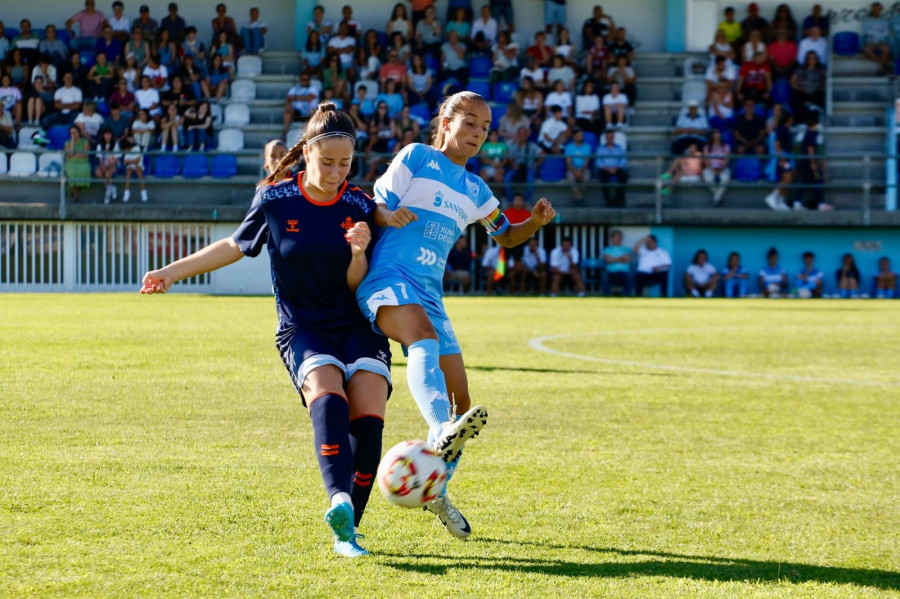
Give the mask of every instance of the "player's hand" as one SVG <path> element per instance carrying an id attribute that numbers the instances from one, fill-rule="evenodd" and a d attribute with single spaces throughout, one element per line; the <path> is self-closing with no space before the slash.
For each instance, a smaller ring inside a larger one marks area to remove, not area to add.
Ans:
<path id="1" fill-rule="evenodd" d="M 417 215 L 408 208 L 402 207 L 391 212 L 387 219 L 387 226 L 398 228 L 402 228 L 414 221 L 418 220 Z"/>
<path id="2" fill-rule="evenodd" d="M 161 269 L 148 272 L 144 275 L 140 292 L 142 294 L 157 294 L 166 293 L 175 282 L 175 278 L 166 272 L 165 269 Z"/>
<path id="3" fill-rule="evenodd" d="M 348 230 L 345 236 L 351 248 L 351 252 L 353 256 L 364 254 L 371 240 L 371 232 L 366 222 L 358 222 Z"/>
<path id="4" fill-rule="evenodd" d="M 535 204 L 531 212 L 531 218 L 540 224 L 540 226 L 544 226 L 551 222 L 556 217 L 556 212 L 549 201 L 545 198 L 540 198 Z"/>

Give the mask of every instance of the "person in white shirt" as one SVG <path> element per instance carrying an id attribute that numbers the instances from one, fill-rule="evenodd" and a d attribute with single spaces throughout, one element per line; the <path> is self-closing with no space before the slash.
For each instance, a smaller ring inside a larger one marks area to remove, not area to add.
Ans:
<path id="1" fill-rule="evenodd" d="M 520 276 L 520 293 L 524 293 L 526 285 L 529 280 L 536 280 L 538 287 L 538 293 L 542 294 L 546 291 L 547 268 L 547 254 L 544 248 L 539 245 L 539 240 L 535 237 L 531 237 L 528 242 L 522 253 L 521 259 L 514 264 L 515 272 Z"/>
<path id="2" fill-rule="evenodd" d="M 636 242 L 633 253 L 638 256 L 637 271 L 635 277 L 635 290 L 638 297 L 642 296 L 645 287 L 660 285 L 660 297 L 668 297 L 668 278 L 671 265 L 671 258 L 668 252 L 659 247 L 657 238 L 652 234 Z"/>
<path id="3" fill-rule="evenodd" d="M 620 91 L 619 83 L 615 82 L 610 85 L 610 92 L 603 96 L 602 103 L 604 112 L 605 120 L 608 126 L 624 127 L 625 123 L 625 114 L 629 104 L 627 96 Z"/>
<path id="4" fill-rule="evenodd" d="M 529 56 L 526 60 L 526 66 L 521 69 L 519 76 L 520 84 L 525 78 L 530 77 L 535 86 L 541 89 L 545 89 L 547 86 L 546 74 L 543 68 L 538 63 L 536 58 Z"/>
<path id="5" fill-rule="evenodd" d="M 701 148 L 706 144 L 710 128 L 709 123 L 705 115 L 699 111 L 699 101 L 690 99 L 687 103 L 687 111 L 682 113 L 677 119 L 674 132 L 676 136 L 671 145 L 671 152 L 675 155 L 682 155 L 690 145 L 696 145 Z"/>
<path id="6" fill-rule="evenodd" d="M 329 40 L 333 33 L 334 29 L 332 21 L 324 17 L 324 7 L 320 5 L 315 7 L 313 12 L 314 18 L 308 22 L 306 28 L 308 34 L 313 31 L 317 31 L 322 42 L 325 43 Z"/>
<path id="7" fill-rule="evenodd" d="M 572 238 L 565 237 L 561 239 L 561 244 L 552 250 L 549 257 L 550 269 L 552 275 L 551 286 L 551 298 L 556 296 L 564 279 L 572 282 L 578 297 L 584 297 L 585 291 L 579 268 L 579 251 L 573 247 Z"/>
<path id="8" fill-rule="evenodd" d="M 77 115 L 83 100 L 82 90 L 73 86 L 73 77 L 72 73 L 67 73 L 63 75 L 63 86 L 56 90 L 54 94 L 54 106 L 57 112 L 44 119 L 48 121 L 44 126 L 48 128 L 55 124 L 71 124 Z"/>
<path id="9" fill-rule="evenodd" d="M 562 108 L 564 120 L 568 122 L 573 122 L 573 103 L 572 94 L 566 89 L 564 80 L 556 80 L 552 83 L 554 91 L 548 94 L 543 104 L 548 107 L 555 106 Z"/>
<path id="10" fill-rule="evenodd" d="M 327 44 L 329 51 L 337 53 L 340 59 L 342 68 L 347 74 L 347 79 L 352 81 L 354 56 L 356 44 L 356 40 L 353 36 L 349 35 L 349 28 L 346 22 L 342 21 L 338 27 L 338 34 L 330 39 Z"/>
<path id="11" fill-rule="evenodd" d="M 311 79 L 309 73 L 302 73 L 299 84 L 292 87 L 287 94 L 283 118 L 283 136 L 285 136 L 290 128 L 292 122 L 307 117 L 318 104 L 319 98 L 319 91 L 317 87 L 311 85 Z"/>
<path id="12" fill-rule="evenodd" d="M 121 42 L 126 43 L 130 37 L 131 33 L 131 19 L 124 15 L 124 6 L 122 2 L 117 0 L 113 5 L 113 14 L 107 21 L 113 31 L 113 36 Z"/>
<path id="13" fill-rule="evenodd" d="M 719 280 L 719 275 L 717 270 L 708 260 L 708 254 L 704 249 L 700 249 L 695 254 L 693 258 L 692 263 L 687 269 L 684 276 L 684 283 L 686 294 L 692 297 L 704 297 L 708 298 L 712 297 L 717 287 Z"/>
<path id="14" fill-rule="evenodd" d="M 484 274 L 486 287 L 485 288 L 485 293 L 491 296 L 494 292 L 494 284 L 501 281 L 496 281 L 494 276 L 499 264 L 501 247 L 493 242 L 485 251 L 482 258 L 481 264 Z"/>
<path id="15" fill-rule="evenodd" d="M 146 75 L 141 75 L 141 88 L 134 92 L 135 99 L 139 109 L 145 109 L 152 118 L 156 119 L 161 116 L 160 99 L 160 95 L 158 90 L 151 87 L 151 79 Z"/>
<path id="16" fill-rule="evenodd" d="M 85 102 L 83 106 L 83 111 L 75 118 L 74 123 L 79 129 L 82 135 L 90 142 L 93 147 L 98 141 L 98 134 L 104 121 L 103 117 L 95 112 L 95 104 L 92 102 Z"/>
<path id="17" fill-rule="evenodd" d="M 805 60 L 806 54 L 811 51 L 816 53 L 821 64 L 827 64 L 827 40 L 821 36 L 821 32 L 818 27 L 814 26 L 809 29 L 809 36 L 802 39 L 798 46 L 797 57 L 797 61 L 802 64 Z"/>
<path id="18" fill-rule="evenodd" d="M 476 41 L 480 33 L 483 38 L 483 43 L 489 47 L 496 44 L 498 36 L 498 25 L 496 20 L 491 15 L 489 5 L 484 5 L 481 10 L 481 17 L 475 21 L 472 25 L 470 36 L 473 41 Z"/>
<path id="19" fill-rule="evenodd" d="M 242 25 L 241 32 L 241 36 L 244 47 L 244 53 L 257 54 L 265 47 L 265 36 L 268 31 L 267 24 L 259 20 L 259 9 L 254 7 L 249 9 L 249 16 L 250 20 Z"/>
<path id="20" fill-rule="evenodd" d="M 550 109 L 552 116 L 543 122 L 540 128 L 538 144 L 548 153 L 553 154 L 561 154 L 563 146 L 570 136 L 569 128 L 566 122 L 562 119 L 563 113 L 563 109 L 557 105 L 551 105 Z"/>

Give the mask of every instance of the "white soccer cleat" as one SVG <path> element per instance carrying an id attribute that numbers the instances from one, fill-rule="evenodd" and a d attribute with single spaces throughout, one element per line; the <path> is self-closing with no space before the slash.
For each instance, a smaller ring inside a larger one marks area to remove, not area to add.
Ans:
<path id="1" fill-rule="evenodd" d="M 488 415 L 486 408 L 482 406 L 475 406 L 454 422 L 444 422 L 441 432 L 434 441 L 433 450 L 447 463 L 454 461 L 458 456 L 466 441 L 478 435 L 486 423 Z"/>
<path id="2" fill-rule="evenodd" d="M 455 506 L 450 501 L 446 494 L 425 504 L 423 509 L 431 512 L 436 515 L 449 533 L 458 538 L 466 538 L 471 534 L 472 530 L 467 520 Z"/>

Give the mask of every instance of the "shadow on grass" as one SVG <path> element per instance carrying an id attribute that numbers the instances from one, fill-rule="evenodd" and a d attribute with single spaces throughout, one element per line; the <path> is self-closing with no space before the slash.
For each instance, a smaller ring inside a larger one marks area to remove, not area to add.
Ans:
<path id="1" fill-rule="evenodd" d="M 544 549 L 584 550 L 608 555 L 610 561 L 602 563 L 587 563 L 563 560 L 514 556 L 495 557 L 486 555 L 476 557 L 437 555 L 406 555 L 382 553 L 385 565 L 400 570 L 439 575 L 453 569 L 494 570 L 542 574 L 551 576 L 617 578 L 633 576 L 652 576 L 724 582 L 732 581 L 757 583 L 786 581 L 831 584 L 848 584 L 887 590 L 900 590 L 900 573 L 882 570 L 819 566 L 809 564 L 689 555 L 645 550 L 626 550 L 614 548 L 557 545 L 534 542 L 520 542 L 486 538 L 472 540 L 486 544 L 530 545 Z M 621 562 L 616 560 L 616 555 L 642 559 Z"/>
<path id="2" fill-rule="evenodd" d="M 562 369 L 503 366 L 477 365 L 466 364 L 465 369 L 469 371 L 494 372 L 519 372 L 536 373 L 559 374 L 581 374 L 604 375 L 614 376 L 616 375 L 639 376 L 668 377 L 680 376 L 680 373 L 664 372 L 649 372 L 582 370 Z M 394 361 L 392 366 L 406 367 L 406 362 Z"/>

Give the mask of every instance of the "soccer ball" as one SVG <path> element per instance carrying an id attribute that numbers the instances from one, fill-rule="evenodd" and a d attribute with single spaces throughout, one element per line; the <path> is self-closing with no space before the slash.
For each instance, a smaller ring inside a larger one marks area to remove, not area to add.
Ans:
<path id="1" fill-rule="evenodd" d="M 398 506 L 416 508 L 438 497 L 443 490 L 447 479 L 446 466 L 443 460 L 429 448 L 426 443 L 420 440 L 413 440 L 399 443 L 388 451 L 381 460 L 376 477 L 378 486 L 385 499 Z"/>

